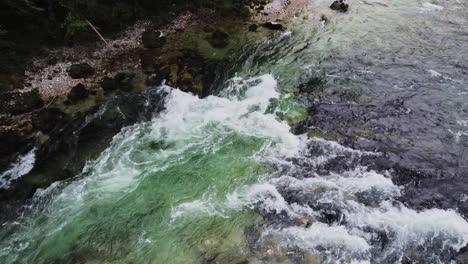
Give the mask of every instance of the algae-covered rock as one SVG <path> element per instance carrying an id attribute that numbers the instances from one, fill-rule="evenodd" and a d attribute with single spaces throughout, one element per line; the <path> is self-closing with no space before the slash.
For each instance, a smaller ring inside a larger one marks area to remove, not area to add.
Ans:
<path id="1" fill-rule="evenodd" d="M 229 44 L 229 35 L 223 31 L 217 30 L 211 34 L 211 38 L 209 40 L 210 44 L 215 48 L 224 48 L 228 46 Z"/>

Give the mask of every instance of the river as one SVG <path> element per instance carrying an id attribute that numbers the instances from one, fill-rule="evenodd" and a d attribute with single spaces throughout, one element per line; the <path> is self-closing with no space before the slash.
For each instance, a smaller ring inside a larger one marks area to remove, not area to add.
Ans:
<path id="1" fill-rule="evenodd" d="M 297 123 L 326 127 L 330 123 L 338 131 L 340 125 L 331 120 L 319 122 L 307 111 L 318 99 L 309 93 L 298 92 L 298 87 L 312 78 L 319 78 L 324 84 L 324 97 L 339 95 L 352 104 L 382 106 L 391 98 L 416 98 L 401 111 L 426 111 L 440 117 L 441 129 L 424 132 L 426 116 L 393 120 L 401 128 L 400 120 L 414 124 L 423 134 L 414 134 L 411 129 L 382 143 L 393 143 L 398 151 L 416 154 L 401 158 L 409 167 L 434 172 L 432 165 L 447 173 L 435 173 L 434 179 L 457 185 L 457 181 L 466 182 L 467 171 L 463 161 L 467 153 L 468 119 L 468 15 L 466 2 L 458 0 L 429 2 L 413 0 L 377 1 L 351 1 L 351 10 L 345 14 L 337 14 L 327 8 L 326 1 L 314 1 L 297 17 L 291 19 L 285 32 L 279 32 L 268 41 L 248 43 L 242 53 L 233 55 L 235 73 L 222 85 L 218 94 L 201 98 L 165 85 L 150 88 L 154 92 L 165 95 L 165 109 L 149 121 L 126 127 L 114 137 L 110 145 L 98 158 L 87 163 L 82 173 L 69 180 L 55 183 L 47 189 L 37 191 L 32 201 L 16 219 L 2 223 L 0 234 L 0 263 L 325 263 L 463 263 L 456 257 L 468 243 L 468 222 L 456 203 L 440 206 L 419 207 L 403 199 L 408 191 L 394 180 L 398 172 L 391 169 L 376 169 L 368 163 L 384 155 L 378 148 L 352 148 L 323 137 L 291 132 Z M 459 158 L 459 163 L 438 165 L 438 156 Z M 353 122 L 345 123 L 340 126 L 353 126 Z"/>

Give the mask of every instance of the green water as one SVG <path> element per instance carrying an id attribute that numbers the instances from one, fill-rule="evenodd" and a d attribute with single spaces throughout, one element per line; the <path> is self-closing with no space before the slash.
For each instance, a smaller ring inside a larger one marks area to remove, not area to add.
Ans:
<path id="1" fill-rule="evenodd" d="M 267 158 L 272 156 L 271 150 L 284 148 L 282 143 L 290 139 L 295 143 L 295 137 L 289 134 L 287 124 L 277 121 L 274 114 L 265 114 L 271 98 L 277 97 L 276 83 L 270 75 L 250 80 L 240 80 L 231 89 L 236 95 L 230 98 L 212 97 L 201 99 L 174 89 L 167 100 L 167 110 L 150 122 L 139 124 L 126 128 L 114 138 L 110 147 L 95 161 L 87 165 L 82 174 L 67 182 L 59 183 L 44 191 L 39 191 L 34 199 L 33 212 L 16 222 L 7 223 L 0 236 L 9 238 L 1 242 L 0 259 L 7 263 L 198 263 L 223 253 L 226 258 L 239 259 L 246 242 L 243 233 L 244 228 L 260 221 L 260 217 L 253 212 L 244 213 L 237 210 L 230 210 L 223 205 L 227 195 L 240 186 L 252 183 L 272 168 Z"/>

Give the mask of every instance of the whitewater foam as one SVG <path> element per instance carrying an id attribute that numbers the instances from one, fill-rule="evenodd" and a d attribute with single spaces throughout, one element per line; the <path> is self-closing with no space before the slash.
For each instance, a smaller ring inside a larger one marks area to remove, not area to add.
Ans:
<path id="1" fill-rule="evenodd" d="M 27 174 L 33 169 L 35 161 L 35 153 L 36 149 L 34 148 L 24 155 L 19 157 L 16 163 L 12 164 L 11 168 L 3 172 L 0 176 L 0 188 L 9 188 L 13 182 L 17 180 L 23 176 Z"/>

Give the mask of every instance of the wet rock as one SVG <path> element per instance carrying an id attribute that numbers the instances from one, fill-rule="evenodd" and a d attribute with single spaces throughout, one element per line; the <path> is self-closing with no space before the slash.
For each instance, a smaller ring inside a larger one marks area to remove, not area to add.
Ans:
<path id="1" fill-rule="evenodd" d="M 319 221 L 329 224 L 335 224 L 333 223 L 340 224 L 345 224 L 346 222 L 346 217 L 343 211 L 334 205 L 332 204 L 320 204 L 314 207 L 314 209 L 319 209 L 320 215 L 318 218 Z"/>
<path id="2" fill-rule="evenodd" d="M 69 104 L 73 104 L 85 99 L 91 94 L 89 92 L 83 84 L 80 83 L 73 87 L 72 88 L 71 90 L 68 94 L 66 103 Z"/>
<path id="3" fill-rule="evenodd" d="M 468 247 L 465 246 L 465 247 L 461 249 L 459 253 L 456 255 L 455 260 L 456 262 L 454 263 L 468 263 Z"/>
<path id="4" fill-rule="evenodd" d="M 229 44 L 229 35 L 226 33 L 222 31 L 218 30 L 215 30 L 211 35 L 209 42 L 214 48 L 224 48 L 228 46 Z"/>
<path id="5" fill-rule="evenodd" d="M 120 72 L 114 78 L 114 83 L 118 89 L 123 91 L 128 92 L 132 90 L 133 89 L 133 85 L 132 82 L 135 76 L 135 74 L 134 73 Z"/>
<path id="6" fill-rule="evenodd" d="M 155 72 L 156 68 L 156 62 L 161 53 L 160 49 L 146 49 L 140 53 L 140 62 L 142 69 L 145 73 L 151 73 Z"/>
<path id="7" fill-rule="evenodd" d="M 69 72 L 69 76 L 74 79 L 88 78 L 95 74 L 95 71 L 93 67 L 87 63 L 80 63 L 78 64 L 73 64 L 70 68 Z"/>
<path id="8" fill-rule="evenodd" d="M 120 90 L 126 92 L 133 90 L 133 84 L 132 82 L 135 76 L 135 73 L 121 72 L 116 74 L 114 78 L 108 77 L 104 77 L 100 84 L 103 89 L 105 92 L 109 92 L 117 90 Z"/>
<path id="9" fill-rule="evenodd" d="M 301 262 L 301 264 L 320 264 L 321 262 L 320 257 L 316 255 L 308 255 L 304 256 Z"/>
<path id="10" fill-rule="evenodd" d="M 249 24 L 248 30 L 252 32 L 256 32 L 258 28 L 258 25 L 256 24 L 251 24 L 250 26 Z"/>
<path id="11" fill-rule="evenodd" d="M 311 93 L 321 91 L 323 87 L 323 80 L 317 77 L 312 77 L 314 78 L 310 78 L 307 82 L 303 83 L 298 86 L 299 91 L 303 93 Z"/>
<path id="12" fill-rule="evenodd" d="M 262 25 L 262 26 L 271 30 L 283 30 L 284 28 L 282 24 L 275 22 L 267 22 Z"/>
<path id="13" fill-rule="evenodd" d="M 106 92 L 108 92 L 116 90 L 117 87 L 116 86 L 113 78 L 107 76 L 105 77 L 104 77 L 100 83 L 101 88 Z"/>
<path id="14" fill-rule="evenodd" d="M 43 108 L 33 114 L 32 119 L 32 124 L 35 131 L 41 131 L 47 134 L 62 124 L 67 120 L 68 116 L 64 113 L 58 109 L 54 108 Z"/>
<path id="15" fill-rule="evenodd" d="M 156 82 L 164 78 L 170 86 L 175 87 L 183 91 L 190 92 L 203 97 L 211 94 L 210 88 L 215 86 L 221 74 L 217 74 L 217 68 L 223 62 L 219 60 L 209 59 L 192 50 L 183 50 L 170 54 L 168 53 L 161 57 L 157 66 L 156 64 Z"/>
<path id="16" fill-rule="evenodd" d="M 17 146 L 24 138 L 24 137 L 21 132 L 18 128 L 10 127 L 0 126 L 0 147 L 1 145 L 0 152 L 1 156 L 4 157 L 9 154 L 14 153 Z"/>
<path id="17" fill-rule="evenodd" d="M 346 12 L 348 10 L 349 6 L 348 1 L 346 0 L 335 0 L 330 7 L 332 9 L 341 12 Z"/>
<path id="18" fill-rule="evenodd" d="M 214 30 L 215 32 L 215 28 L 214 27 L 210 25 L 206 25 L 205 27 L 204 25 L 203 31 L 209 33 L 213 32 Z"/>
<path id="19" fill-rule="evenodd" d="M 320 20 L 323 24 L 327 24 L 329 22 L 329 18 L 324 14 L 322 14 Z"/>
<path id="20" fill-rule="evenodd" d="M 0 95 L 0 113 L 7 113 L 15 115 L 24 113 L 29 112 L 35 109 L 37 109 L 43 106 L 43 102 L 37 88 L 27 91 L 13 91 L 4 93 Z"/>
<path id="21" fill-rule="evenodd" d="M 52 57 L 48 59 L 47 62 L 48 65 L 55 65 L 59 62 L 58 61 L 57 57 Z"/>
<path id="22" fill-rule="evenodd" d="M 163 46 L 166 42 L 166 39 L 160 31 L 152 30 L 146 30 L 142 35 L 142 42 L 144 47 L 148 49 L 159 48 Z"/>

